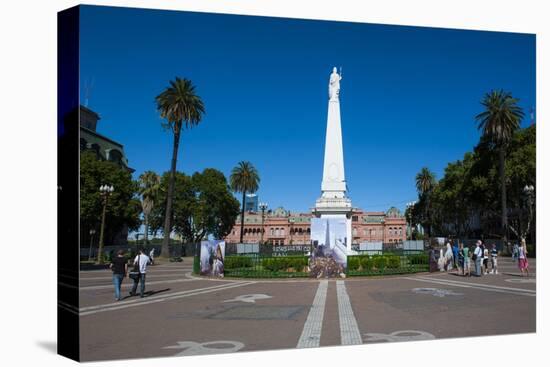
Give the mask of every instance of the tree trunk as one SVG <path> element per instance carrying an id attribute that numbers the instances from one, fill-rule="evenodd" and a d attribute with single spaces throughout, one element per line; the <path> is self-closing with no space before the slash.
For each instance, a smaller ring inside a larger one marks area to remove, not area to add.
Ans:
<path id="1" fill-rule="evenodd" d="M 146 214 L 144 214 L 144 245 L 147 246 L 148 242 L 148 232 L 149 228 L 148 223 L 148 215 Z"/>
<path id="2" fill-rule="evenodd" d="M 502 237 L 505 245 L 506 245 L 508 238 L 507 234 L 508 230 L 507 215 L 506 190 L 505 173 L 505 150 L 502 146 L 499 151 L 499 172 L 501 183 L 501 206 L 502 214 L 501 212 L 502 217 L 501 221 L 502 229 Z"/>
<path id="3" fill-rule="evenodd" d="M 240 243 L 243 243 L 244 225 L 244 221 L 245 205 L 245 198 L 246 190 L 243 191 L 242 201 L 241 220 L 241 224 L 240 239 Z"/>
<path id="4" fill-rule="evenodd" d="M 160 256 L 166 258 L 170 257 L 169 249 L 169 245 L 171 229 L 172 215 L 172 205 L 174 190 L 176 167 L 178 151 L 181 127 L 175 126 L 174 129 L 174 140 L 173 151 L 168 189 L 166 207 L 164 229 L 164 234 Z"/>

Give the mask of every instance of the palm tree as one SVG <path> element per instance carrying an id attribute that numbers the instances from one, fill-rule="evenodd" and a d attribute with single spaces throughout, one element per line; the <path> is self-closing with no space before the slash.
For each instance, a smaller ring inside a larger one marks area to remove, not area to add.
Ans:
<path id="1" fill-rule="evenodd" d="M 518 99 L 512 97 L 510 93 L 502 90 L 497 91 L 493 90 L 485 95 L 481 102 L 485 110 L 475 117 L 479 122 L 478 129 L 481 130 L 483 135 L 499 153 L 499 172 L 501 187 L 501 211 L 502 237 L 505 243 L 507 242 L 507 230 L 508 226 L 507 213 L 505 171 L 505 158 L 506 148 L 512 137 L 514 132 L 520 127 L 520 122 L 524 115 L 523 110 L 517 105 Z"/>
<path id="2" fill-rule="evenodd" d="M 144 233 L 144 240 L 146 246 L 148 242 L 148 234 L 149 230 L 148 219 L 151 211 L 156 201 L 157 201 L 160 188 L 160 176 L 152 171 L 147 171 L 139 176 L 139 193 L 141 194 L 142 198 L 141 202 L 144 215 L 144 224 L 145 228 Z"/>
<path id="3" fill-rule="evenodd" d="M 174 192 L 174 185 L 178 150 L 181 131 L 183 126 L 190 128 L 199 124 L 201 120 L 202 116 L 205 112 L 204 105 L 201 99 L 195 92 L 195 88 L 190 80 L 176 77 L 164 91 L 156 97 L 157 108 L 162 118 L 166 119 L 167 123 L 164 126 L 172 131 L 174 135 L 173 149 L 169 181 L 166 204 L 166 213 L 163 233 L 164 235 L 160 257 L 169 257 L 169 242 L 171 230 L 172 214 L 172 204 Z"/>
<path id="4" fill-rule="evenodd" d="M 416 187 L 420 198 L 425 200 L 425 210 L 428 222 L 428 237 L 431 237 L 431 229 L 430 208 L 430 204 L 431 194 L 436 185 L 436 181 L 435 176 L 427 167 L 423 167 L 416 177 Z"/>
<path id="5" fill-rule="evenodd" d="M 260 180 L 258 172 L 254 166 L 249 161 L 242 161 L 231 171 L 230 181 L 230 185 L 233 191 L 242 193 L 241 227 L 240 238 L 240 242 L 243 243 L 244 224 L 245 202 L 246 193 L 252 193 L 257 192 Z"/>

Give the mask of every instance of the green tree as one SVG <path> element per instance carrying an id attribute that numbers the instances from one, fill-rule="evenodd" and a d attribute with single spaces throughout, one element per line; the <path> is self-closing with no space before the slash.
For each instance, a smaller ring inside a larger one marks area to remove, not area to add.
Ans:
<path id="1" fill-rule="evenodd" d="M 422 224 L 428 228 L 428 236 L 431 237 L 431 229 L 432 225 L 431 220 L 431 199 L 432 193 L 437 183 L 434 174 L 427 167 L 423 167 L 419 173 L 417 174 L 415 179 L 417 191 L 419 195 L 419 205 L 422 209 L 422 215 L 424 219 Z"/>
<path id="2" fill-rule="evenodd" d="M 172 225 L 172 207 L 177 159 L 181 131 L 183 126 L 190 128 L 199 124 L 205 111 L 203 102 L 199 96 L 195 93 L 195 88 L 190 80 L 176 77 L 164 91 L 156 97 L 157 108 L 161 117 L 166 120 L 165 126 L 173 132 L 174 136 L 173 150 L 172 157 L 169 182 L 168 186 L 164 224 L 164 237 L 160 256 L 165 257 L 169 257 L 169 241 Z"/>
<path id="3" fill-rule="evenodd" d="M 103 201 L 99 191 L 101 185 L 107 184 L 114 186 L 114 192 L 110 195 L 106 211 L 106 238 L 109 239 L 126 226 L 131 230 L 135 230 L 139 228 L 140 201 L 136 198 L 137 190 L 137 183 L 133 181 L 129 172 L 113 162 L 98 160 L 94 152 L 82 152 L 80 158 L 80 206 L 81 238 L 85 236 L 91 228 L 97 229 L 101 220 Z"/>
<path id="4" fill-rule="evenodd" d="M 523 190 L 526 185 L 535 186 L 536 172 L 536 130 L 534 125 L 527 128 L 518 130 L 514 135 L 508 147 L 505 171 L 506 178 L 508 185 L 507 195 L 508 205 L 516 209 L 512 211 L 515 214 L 508 226 L 517 237 L 526 237 L 530 230 L 535 228 L 533 223 L 535 210 L 530 205 L 534 205 L 536 201 L 533 196 L 531 203 Z M 531 231 L 531 240 L 534 245 L 534 233 Z"/>
<path id="5" fill-rule="evenodd" d="M 200 173 L 196 173 L 192 176 L 188 176 L 180 172 L 176 172 L 175 179 L 175 186 L 173 206 L 173 224 L 171 229 L 180 235 L 187 242 L 196 243 L 210 235 L 220 239 L 228 235 L 235 223 L 235 219 L 239 211 L 239 203 L 233 196 L 230 190 L 225 177 L 220 171 L 209 168 Z M 166 207 L 164 202 L 159 202 L 152 211 L 151 218 L 151 227 L 154 231 L 161 230 Z M 161 190 L 167 190 L 170 173 L 165 173 L 161 180 Z"/>
<path id="6" fill-rule="evenodd" d="M 501 203 L 501 215 L 502 237 L 505 243 L 507 240 L 507 231 L 508 227 L 507 214 L 506 185 L 505 169 L 506 149 L 515 131 L 519 129 L 521 120 L 524 114 L 521 108 L 517 105 L 518 99 L 512 97 L 510 93 L 501 90 L 497 91 L 493 90 L 485 95 L 481 103 L 484 107 L 484 111 L 477 115 L 476 119 L 479 123 L 478 128 L 490 143 L 493 148 L 498 151 L 499 157 L 499 168 Z"/>
<path id="7" fill-rule="evenodd" d="M 181 172 L 177 172 L 173 175 L 174 181 L 174 190 L 172 198 L 172 214 L 173 218 L 169 229 L 169 233 L 175 230 L 175 223 L 179 223 L 192 216 L 193 207 L 195 202 L 195 192 L 192 186 L 192 182 L 190 177 Z M 159 191 L 163 194 L 159 195 L 159 200 L 155 204 L 151 212 L 150 219 L 150 226 L 151 232 L 155 234 L 159 231 L 167 231 L 164 227 L 166 215 L 166 206 L 167 196 L 165 194 L 168 190 L 169 184 L 171 177 L 171 172 L 165 172 L 162 176 Z"/>
<path id="8" fill-rule="evenodd" d="M 232 171 L 230 178 L 230 185 L 232 190 L 236 192 L 242 193 L 241 227 L 240 238 L 240 242 L 243 242 L 244 227 L 245 201 L 246 193 L 253 193 L 258 190 L 260 179 L 258 172 L 254 166 L 249 161 L 241 161 Z"/>
<path id="9" fill-rule="evenodd" d="M 158 199 L 159 192 L 160 188 L 160 177 L 155 172 L 151 171 L 146 171 L 140 175 L 139 180 L 139 192 L 141 195 L 141 203 L 144 216 L 144 241 L 146 246 L 148 242 L 149 224 L 148 218 L 155 203 Z"/>
<path id="10" fill-rule="evenodd" d="M 207 168 L 202 173 L 196 172 L 191 178 L 191 182 L 194 193 L 195 200 L 191 216 L 182 221 L 176 222 L 176 230 L 185 238 L 194 243 L 198 242 L 205 238 L 209 234 L 218 239 L 225 237 L 232 229 L 239 211 L 239 203 L 234 197 L 231 192 L 226 179 L 222 172 L 211 168 Z"/>

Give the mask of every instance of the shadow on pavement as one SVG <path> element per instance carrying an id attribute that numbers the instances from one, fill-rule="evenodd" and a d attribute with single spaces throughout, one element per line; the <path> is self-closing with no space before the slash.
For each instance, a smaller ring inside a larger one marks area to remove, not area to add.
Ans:
<path id="1" fill-rule="evenodd" d="M 57 342 L 55 341 L 37 341 L 36 344 L 40 347 L 52 353 L 57 354 Z"/>
<path id="2" fill-rule="evenodd" d="M 171 288 L 168 288 L 160 290 L 148 291 L 144 292 L 144 298 L 148 297 L 161 293 L 167 292 L 171 290 Z M 139 291 L 135 294 L 137 295 L 128 295 L 122 298 L 121 300 L 125 300 L 129 298 L 135 297 L 139 297 Z"/>

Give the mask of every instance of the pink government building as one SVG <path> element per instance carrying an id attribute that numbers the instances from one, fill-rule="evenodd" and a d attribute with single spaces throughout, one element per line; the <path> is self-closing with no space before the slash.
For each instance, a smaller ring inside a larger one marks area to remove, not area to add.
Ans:
<path id="1" fill-rule="evenodd" d="M 263 242 L 276 245 L 310 244 L 310 225 L 311 213 L 292 213 L 280 207 L 272 211 L 267 212 L 262 216 L 262 212 L 245 212 L 243 243 L 261 243 L 263 230 Z M 352 233 L 353 239 L 352 244 L 359 244 L 365 242 L 400 243 L 406 240 L 407 226 L 406 219 L 397 208 L 393 207 L 386 212 L 365 212 L 359 209 L 354 209 L 352 213 Z M 239 215 L 231 232 L 224 240 L 228 243 L 240 243 L 241 220 Z"/>

